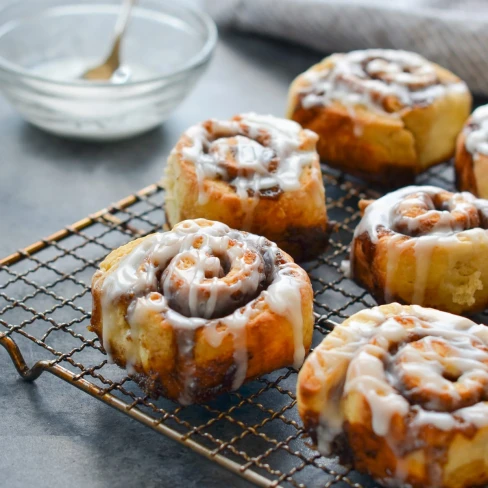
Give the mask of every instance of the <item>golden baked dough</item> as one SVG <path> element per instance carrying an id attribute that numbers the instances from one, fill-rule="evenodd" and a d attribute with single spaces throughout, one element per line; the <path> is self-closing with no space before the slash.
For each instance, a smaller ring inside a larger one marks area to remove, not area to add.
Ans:
<path id="1" fill-rule="evenodd" d="M 154 397 L 162 395 L 184 404 L 206 401 L 221 392 L 238 388 L 243 382 L 285 366 L 300 366 L 310 346 L 314 322 L 312 307 L 313 292 L 307 274 L 273 243 L 262 237 L 233 230 L 221 223 L 200 219 L 181 222 L 171 232 L 155 234 L 134 241 L 110 253 L 94 276 L 92 284 L 93 304 L 91 328 L 99 337 L 106 351 L 116 364 L 127 370 L 146 392 Z"/>
<path id="2" fill-rule="evenodd" d="M 458 189 L 468 191 L 482 198 L 488 198 L 488 104 L 475 110 L 469 119 L 464 129 L 458 137 L 455 164 Z"/>
<path id="3" fill-rule="evenodd" d="M 287 116 L 319 134 L 318 151 L 321 157 L 327 164 L 367 180 L 397 186 L 413 182 L 415 175 L 435 164 L 445 161 L 454 154 L 456 138 L 471 111 L 471 96 L 464 82 L 447 70 L 426 60 L 417 54 L 403 51 L 373 49 L 331 55 L 296 78 L 290 88 Z"/>
<path id="4" fill-rule="evenodd" d="M 488 305 L 488 205 L 488 201 L 476 198 L 468 193 L 452 193 L 436 187 L 426 186 L 411 186 L 390 193 L 375 201 L 363 201 L 359 204 L 364 213 L 361 221 L 355 230 L 351 251 L 351 267 L 352 277 L 372 294 L 380 304 L 395 301 L 432 307 L 454 313 L 474 313 L 484 310 Z"/>
<path id="5" fill-rule="evenodd" d="M 488 481 L 488 327 L 476 324 L 465 318 L 417 306 L 404 306 L 395 303 L 359 312 L 334 329 L 308 357 L 299 374 L 297 388 L 298 408 L 305 427 L 323 455 L 338 451 L 357 469 L 371 475 L 380 482 L 390 487 L 439 488 L 464 488 L 487 485 Z"/>
<path id="6" fill-rule="evenodd" d="M 294 122 L 269 116 L 246 114 L 237 116 L 228 121 L 209 120 L 190 128 L 184 133 L 169 157 L 166 172 L 165 185 L 167 190 L 166 207 L 168 221 L 171 226 L 182 220 L 202 217 L 223 222 L 233 228 L 249 231 L 267 237 L 298 260 L 323 252 L 327 244 L 327 217 L 325 203 L 325 194 L 318 157 L 315 149 L 317 137 L 312 131 L 303 130 Z"/>

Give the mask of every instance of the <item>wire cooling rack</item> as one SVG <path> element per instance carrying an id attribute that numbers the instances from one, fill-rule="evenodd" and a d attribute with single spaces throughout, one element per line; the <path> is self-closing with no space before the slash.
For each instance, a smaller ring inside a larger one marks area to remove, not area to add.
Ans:
<path id="1" fill-rule="evenodd" d="M 87 330 L 91 307 L 90 282 L 99 262 L 113 249 L 133 239 L 161 229 L 164 225 L 164 189 L 158 185 L 152 185 L 0 261 L 0 344 L 6 348 L 20 374 L 27 380 L 33 381 L 45 370 L 161 433 L 183 444 L 260 486 L 363 488 L 377 486 L 367 477 L 340 465 L 336 459 L 322 457 L 312 449 L 304 433 L 296 408 L 296 369 L 285 368 L 243 386 L 239 391 L 223 395 L 209 404 L 183 407 L 163 399 L 155 401 L 147 397 L 123 371 L 108 362 L 97 337 Z M 331 329 L 331 323 L 342 321 L 357 311 L 375 304 L 371 296 L 344 276 L 339 265 L 346 258 L 353 231 L 360 218 L 357 205 L 359 198 L 372 196 L 371 191 L 323 167 L 329 218 L 337 222 L 327 250 L 317 259 L 303 264 L 314 286 L 316 319 L 313 344 L 317 345 Z M 453 189 L 452 166 L 445 164 L 434 168 L 419 178 L 419 184 L 431 184 Z M 25 362 L 20 350 L 29 352 L 30 369 Z"/>

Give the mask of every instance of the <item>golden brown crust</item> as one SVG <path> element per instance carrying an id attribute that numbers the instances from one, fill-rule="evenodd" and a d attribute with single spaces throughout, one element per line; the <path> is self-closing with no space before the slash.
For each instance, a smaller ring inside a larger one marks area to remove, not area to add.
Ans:
<path id="1" fill-rule="evenodd" d="M 458 189 L 462 191 L 468 191 L 474 194 L 478 195 L 476 181 L 474 175 L 474 164 L 473 157 L 467 150 L 465 146 L 466 136 L 465 132 L 461 132 L 458 137 L 457 141 L 455 161 L 456 181 Z"/>
<path id="2" fill-rule="evenodd" d="M 427 447 L 405 454 L 401 463 L 384 437 L 377 436 L 371 430 L 371 411 L 364 398 L 358 398 L 354 408 L 364 409 L 362 417 L 357 423 L 347 423 L 345 427 L 348 441 L 348 449 L 354 453 L 354 465 L 357 470 L 368 474 L 377 479 L 384 480 L 387 486 L 404 486 L 404 483 L 415 488 L 466 488 L 486 486 L 488 479 L 488 468 L 484 455 L 488 440 L 488 428 L 474 429 L 470 432 L 463 429 L 456 429 L 446 432 L 431 426 L 425 426 L 415 435 L 419 445 Z M 398 442 L 409 437 L 407 429 L 401 418 L 394 418 Z M 400 474 L 409 473 L 408 481 L 392 481 L 396 472 Z M 439 474 L 439 465 L 443 465 L 443 472 Z"/>
<path id="3" fill-rule="evenodd" d="M 380 305 L 394 301 L 406 304 L 416 304 L 458 314 L 471 314 L 483 311 L 488 305 L 488 263 L 484 257 L 488 251 L 488 232 L 486 228 L 486 219 L 476 205 L 458 210 L 451 210 L 449 214 L 453 225 L 458 228 L 459 236 L 450 229 L 444 237 L 434 238 L 435 231 L 439 232 L 439 219 L 447 214 L 407 205 L 402 219 L 397 221 L 395 228 L 381 227 L 373 230 L 370 226 L 358 226 L 351 247 L 351 270 L 355 281 L 369 291 Z M 371 222 L 374 218 L 370 215 L 364 216 L 366 209 L 376 212 L 394 212 L 391 208 L 383 208 L 382 204 L 370 209 L 371 201 L 359 203 L 363 218 Z M 452 197 L 452 193 L 438 189 L 438 193 L 431 197 L 437 208 L 444 208 L 444 203 Z M 417 193 L 422 193 L 422 189 L 431 187 L 411 187 L 411 197 L 416 198 Z M 416 220 L 420 227 L 413 234 L 412 219 Z"/>
<path id="4" fill-rule="evenodd" d="M 430 104 L 413 106 L 392 114 L 369 110 L 359 104 L 352 109 L 346 107 L 335 101 L 326 106 L 306 108 L 301 106 L 302 92 L 310 84 L 304 75 L 299 75 L 292 84 L 290 88 L 287 116 L 319 135 L 318 151 L 323 161 L 332 166 L 367 180 L 393 186 L 401 186 L 412 182 L 417 174 L 431 166 L 442 162 L 450 158 L 454 152 L 456 138 L 470 112 L 471 104 L 471 95 L 467 92 L 447 92 L 444 96 L 437 98 Z M 457 77 L 445 69 L 433 64 L 440 80 L 452 82 L 461 81 Z M 333 62 L 329 56 L 308 71 L 319 72 L 332 66 Z"/>
<path id="5" fill-rule="evenodd" d="M 350 351 L 352 357 L 359 357 L 360 352 L 353 352 L 358 337 L 350 330 L 354 324 L 366 338 L 368 328 L 377 320 L 384 323 L 391 318 L 401 323 L 403 319 L 399 314 L 414 315 L 419 314 L 419 308 L 394 303 L 357 313 L 329 335 L 324 340 L 307 359 L 299 374 L 297 389 L 298 409 L 306 430 L 319 447 L 333 417 L 328 403 L 337 401 L 344 420 L 341 432 L 332 444 L 334 454 L 340 454 L 343 462 L 352 464 L 357 470 L 369 474 L 384 485 L 393 487 L 410 486 L 414 488 L 466 488 L 485 485 L 488 481 L 488 459 L 486 455 L 488 444 L 488 425 L 477 426 L 468 422 L 453 422 L 452 426 L 440 428 L 433 423 L 412 423 L 412 410 L 404 417 L 398 411 L 392 415 L 387 435 L 378 435 L 373 426 L 372 408 L 366 396 L 355 389 L 349 391 L 345 382 L 350 385 L 350 379 L 346 379 L 351 372 L 350 359 L 345 351 Z M 331 366 L 336 358 L 344 358 L 344 364 Z M 344 341 L 351 348 L 339 349 Z M 383 358 L 385 365 L 393 359 Z M 389 378 L 384 382 L 397 384 Z M 395 394 L 403 394 L 396 387 Z M 325 435 L 327 442 L 332 440 Z M 411 399 L 411 405 L 417 405 Z"/>
<path id="6" fill-rule="evenodd" d="M 214 397 L 219 393 L 231 390 L 236 368 L 234 354 L 236 350 L 231 328 L 221 320 L 215 327 L 217 332 L 222 339 L 219 345 L 212 344 L 212 337 L 206 333 L 206 325 L 190 330 L 173 326 L 163 315 L 154 310 L 147 309 L 139 320 L 138 333 L 140 360 L 134 363 L 128 361 L 127 333 L 131 328 L 127 320 L 128 307 L 131 301 L 130 295 L 113 302 L 102 302 L 104 282 L 121 260 L 150 235 L 117 249 L 108 255 L 95 275 L 92 282 L 93 311 L 90 329 L 98 335 L 102 344 L 107 347 L 114 362 L 122 368 L 128 368 L 131 376 L 150 396 L 157 397 L 162 395 L 173 400 L 187 402 L 182 396 L 189 392 L 190 402 L 202 402 Z M 261 295 L 255 301 L 254 310 L 245 326 L 246 334 L 247 368 L 245 381 L 294 363 L 295 350 L 293 326 L 289 319 L 272 311 Z M 303 344 L 306 351 L 310 348 L 313 328 L 313 315 L 312 306 L 313 294 L 309 279 L 304 271 L 297 267 L 296 271 L 303 283 L 300 287 L 303 323 Z M 191 359 L 179 353 L 179 348 L 184 346 L 186 340 L 194 344 Z M 111 320 L 111 334 L 109 340 L 103 337 L 104 328 L 103 316 Z M 282 252 L 283 262 L 293 262 L 291 257 Z"/>
<path id="7" fill-rule="evenodd" d="M 317 149 L 322 160 L 331 166 L 349 173 L 360 178 L 393 186 L 401 178 L 402 183 L 412 182 L 417 172 L 415 165 L 416 159 L 415 146 L 412 134 L 405 129 L 400 120 L 386 120 L 382 117 L 364 113 L 359 108 L 354 119 L 347 109 L 336 104 L 326 107 L 322 107 L 307 109 L 299 106 L 293 112 L 291 118 L 319 135 Z M 362 135 L 357 135 L 356 128 L 360 124 Z"/>
<path id="8" fill-rule="evenodd" d="M 387 285 L 388 256 L 392 254 L 391 234 L 385 232 L 375 244 L 367 232 L 357 236 L 353 242 L 353 273 L 355 281 L 369 291 L 380 304 L 396 301 L 404 304 L 414 303 L 424 306 L 459 314 L 473 314 L 483 311 L 488 304 L 488 265 L 483 257 L 488 251 L 487 242 L 478 242 L 460 241 L 454 246 L 449 245 L 444 247 L 441 242 L 435 247 L 429 260 L 422 264 L 428 268 L 425 290 L 422 300 L 414 300 L 417 280 L 417 256 L 415 250 L 416 241 L 405 236 L 392 245 L 398 252 L 397 271 Z"/>
<path id="9" fill-rule="evenodd" d="M 370 235 L 366 232 L 354 238 L 352 246 L 353 259 L 352 268 L 355 281 L 369 291 L 380 305 L 394 301 L 406 304 L 414 303 L 424 306 L 459 314 L 472 314 L 482 312 L 488 304 L 488 264 L 484 258 L 488 250 L 487 242 L 460 241 L 455 245 L 443 246 L 441 242 L 435 247 L 428 261 L 422 263 L 427 269 L 427 280 L 422 299 L 414 299 L 417 282 L 417 257 L 415 247 L 416 241 L 406 236 L 391 244 L 392 233 L 384 232 L 377 243 L 372 242 Z M 388 281 L 387 272 L 392 253 L 397 253 L 396 273 Z"/>
<path id="10" fill-rule="evenodd" d="M 285 191 L 273 197 L 262 197 L 255 201 L 251 198 L 242 199 L 227 181 L 204 178 L 203 189 L 208 198 L 204 204 L 199 201 L 199 185 L 194 163 L 183 156 L 184 148 L 192 146 L 192 141 L 187 135 L 183 135 L 168 159 L 165 182 L 167 192 L 166 207 L 168 221 L 171 226 L 183 220 L 201 217 L 222 222 L 233 228 L 245 230 L 268 238 L 299 261 L 317 255 L 327 247 L 328 239 L 328 225 L 325 201 L 325 195 L 318 155 L 309 168 L 305 167 L 300 177 L 300 189 Z M 251 208 L 253 217 L 247 216 Z"/>

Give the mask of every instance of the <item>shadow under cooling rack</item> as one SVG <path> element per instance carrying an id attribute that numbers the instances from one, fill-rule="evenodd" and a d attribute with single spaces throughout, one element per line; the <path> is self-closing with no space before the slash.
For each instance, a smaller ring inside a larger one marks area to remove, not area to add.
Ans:
<path id="1" fill-rule="evenodd" d="M 368 477 L 341 466 L 335 458 L 324 458 L 312 449 L 303 433 L 296 406 L 296 369 L 285 368 L 245 385 L 236 392 L 225 394 L 209 404 L 183 407 L 164 399 L 155 401 L 146 396 L 124 372 L 108 362 L 97 337 L 88 330 L 91 306 L 90 282 L 99 262 L 113 249 L 133 239 L 164 228 L 164 189 L 153 184 L 137 193 L 70 226 L 0 261 L 0 344 L 6 348 L 23 379 L 34 380 L 45 370 L 161 433 L 183 444 L 260 486 L 325 487 L 376 487 Z M 372 195 L 355 183 L 324 168 L 329 220 L 337 222 L 327 250 L 318 258 L 303 264 L 311 279 L 314 288 L 316 319 L 313 346 L 317 345 L 330 330 L 331 323 L 340 322 L 361 309 L 375 305 L 371 296 L 346 277 L 340 269 L 341 262 L 348 257 L 348 247 L 359 218 L 358 199 Z M 446 164 L 434 168 L 419 178 L 419 184 L 430 184 L 453 189 L 452 168 Z M 30 369 L 25 363 L 20 352 L 25 345 L 38 362 Z"/>

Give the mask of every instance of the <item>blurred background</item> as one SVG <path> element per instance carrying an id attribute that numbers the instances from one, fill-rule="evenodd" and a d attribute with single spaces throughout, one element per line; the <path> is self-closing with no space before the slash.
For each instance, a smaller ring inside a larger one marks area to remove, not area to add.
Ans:
<path id="1" fill-rule="evenodd" d="M 416 51 L 452 70 L 466 80 L 475 93 L 482 95 L 487 91 L 484 75 L 488 68 L 488 57 L 485 53 L 488 42 L 488 4 L 482 0 L 405 0 L 393 2 L 385 0 L 195 0 L 186 3 L 205 9 L 218 23 L 221 37 L 212 56 L 214 39 L 189 17 L 179 17 L 178 2 L 158 0 L 139 0 L 139 7 L 145 14 L 134 14 L 121 48 L 122 61 L 145 70 L 139 77 L 153 77 L 157 82 L 139 87 L 120 87 L 84 93 L 84 88 L 62 83 L 75 77 L 74 72 L 102 60 L 108 51 L 121 1 L 26 0 L 14 2 L 1 0 L 0 35 L 1 87 L 11 103 L 4 97 L 0 98 L 0 144 L 2 148 L 2 175 L 0 183 L 0 255 L 5 255 L 160 178 L 167 154 L 183 130 L 193 123 L 211 117 L 228 117 L 243 110 L 283 115 L 288 85 L 295 76 L 328 53 L 370 47 L 389 47 Z M 199 54 L 207 41 L 206 59 L 189 74 L 167 81 L 171 72 Z M 55 132 L 92 139 L 99 139 L 98 143 L 75 141 L 52 136 L 26 123 L 24 117 Z M 76 68 L 56 65 L 57 58 L 82 59 Z M 134 138 L 128 137 L 139 125 L 142 132 L 153 125 L 156 129 Z M 53 83 L 26 78 L 25 74 L 56 79 Z M 173 20 L 159 18 L 168 8 Z M 154 114 L 146 107 L 158 107 L 160 113 Z M 56 10 L 57 15 L 45 16 L 48 9 Z M 102 142 L 112 137 L 119 138 L 117 142 Z M 103 13 L 104 5 L 112 11 Z M 161 127 L 158 117 L 166 121 Z"/>
<path id="2" fill-rule="evenodd" d="M 186 127 L 211 117 L 224 118 L 247 111 L 284 115 L 289 84 L 295 77 L 330 52 L 365 48 L 386 47 L 416 51 L 449 68 L 467 81 L 481 103 L 488 92 L 486 77 L 488 66 L 488 3 L 484 0 L 199 0 L 185 2 L 206 10 L 219 26 L 219 41 L 215 40 L 210 20 L 182 12 L 183 1 L 140 0 L 122 46 L 122 60 L 130 66 L 139 66 L 140 85 L 135 78 L 115 86 L 87 86 L 79 78 L 83 70 L 107 56 L 120 4 L 120 0 L 0 0 L 0 155 L 0 258 L 7 255 L 161 179 L 167 155 Z M 7 355 L 0 350 L 0 487 L 56 487 L 217 486 L 251 486 L 246 482 L 172 442 L 51 377 L 41 379 L 37 386 L 20 383 Z M 68 65 L 51 64 L 58 59 L 71 59 Z M 142 133 L 129 137 L 136 126 Z M 71 63 L 79 54 L 82 64 Z"/>

